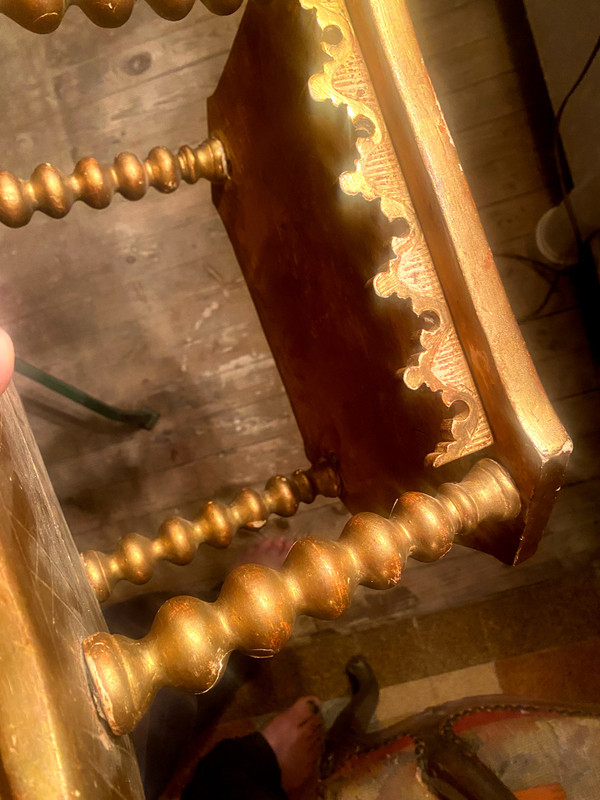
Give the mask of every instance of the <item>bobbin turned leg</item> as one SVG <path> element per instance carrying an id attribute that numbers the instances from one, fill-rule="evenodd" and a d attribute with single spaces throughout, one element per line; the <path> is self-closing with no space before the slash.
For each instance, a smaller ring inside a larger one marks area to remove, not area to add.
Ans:
<path id="1" fill-rule="evenodd" d="M 217 602 L 208 604 L 192 597 L 177 597 L 163 604 L 148 635 L 139 641 L 99 632 L 84 642 L 84 652 L 92 679 L 97 707 L 116 734 L 130 731 L 148 709 L 159 687 L 171 685 L 202 693 L 211 687 L 220 677 L 230 652 L 235 649 L 256 657 L 268 657 L 279 651 L 289 638 L 298 613 L 325 619 L 336 618 L 347 608 L 358 585 L 379 589 L 391 588 L 399 581 L 408 556 L 424 561 L 435 561 L 449 550 L 455 536 L 475 529 L 482 521 L 505 521 L 517 517 L 521 506 L 518 492 L 505 470 L 493 460 L 484 459 L 477 463 L 460 483 L 443 484 L 435 497 L 410 491 L 400 497 L 389 520 L 372 513 L 357 514 L 349 520 L 337 542 L 307 538 L 296 542 L 280 572 L 258 565 L 239 566 L 227 577 Z"/>
<path id="2" fill-rule="evenodd" d="M 318 464 L 305 471 L 297 469 L 290 477 L 274 476 L 268 481 L 262 493 L 244 487 L 230 504 L 214 501 L 208 502 L 194 520 L 173 517 L 165 520 L 160 526 L 158 536 L 153 540 L 136 533 L 130 533 L 121 538 L 113 552 L 107 554 L 92 550 L 82 553 L 85 571 L 100 603 L 106 601 L 119 581 L 126 580 L 136 584 L 144 584 L 152 577 L 156 563 L 162 560 L 181 565 L 189 564 L 202 543 L 220 548 L 229 546 L 234 534 L 242 527 L 262 528 L 271 514 L 287 517 L 296 513 L 300 503 L 312 503 L 318 495 L 337 497 L 340 491 L 339 480 L 333 468 L 327 464 Z"/>
<path id="3" fill-rule="evenodd" d="M 77 5 L 91 21 L 99 27 L 112 28 L 119 27 L 127 22 L 133 10 L 135 0 L 0 0 L 0 13 L 4 14 L 26 29 L 39 34 L 50 33 L 58 28 L 69 6 Z M 196 0 L 146 0 L 154 12 L 161 17 L 173 21 L 181 20 L 188 15 Z M 202 0 L 203 4 L 212 12 L 219 15 L 229 15 L 240 8 L 243 0 Z"/>
<path id="4" fill-rule="evenodd" d="M 0 222 L 15 229 L 27 224 L 36 210 L 55 218 L 63 218 L 77 201 L 82 201 L 93 208 L 102 209 L 110 204 L 115 193 L 119 193 L 128 200 L 142 199 L 150 186 L 163 193 L 172 193 L 183 181 L 192 185 L 202 178 L 215 182 L 224 182 L 227 177 L 227 160 L 221 141 L 211 137 L 196 148 L 183 145 L 175 155 L 165 147 L 154 147 L 143 161 L 131 153 L 125 152 L 117 155 L 111 166 L 100 164 L 95 158 L 83 158 L 77 164 L 72 174 L 66 175 L 51 164 L 40 164 L 28 180 L 20 179 L 8 171 L 0 171 Z"/>

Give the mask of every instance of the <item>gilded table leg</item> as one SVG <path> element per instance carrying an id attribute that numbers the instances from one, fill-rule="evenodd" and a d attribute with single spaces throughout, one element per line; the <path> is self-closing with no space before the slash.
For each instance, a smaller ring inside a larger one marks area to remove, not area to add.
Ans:
<path id="1" fill-rule="evenodd" d="M 117 583 L 122 579 L 137 584 L 144 584 L 152 577 L 156 562 L 163 560 L 180 565 L 190 564 L 199 546 L 204 543 L 216 547 L 228 547 L 236 531 L 241 527 L 261 528 L 272 513 L 286 517 L 296 513 L 300 503 L 311 503 L 319 495 L 336 497 L 341 489 L 335 472 L 328 464 L 319 464 L 305 471 L 297 470 L 290 477 L 276 476 L 268 481 L 262 494 L 244 487 L 231 504 L 209 501 L 194 520 L 172 517 L 162 522 L 157 538 L 151 539 L 136 533 L 130 533 L 121 538 L 113 552 L 107 554 L 91 550 L 83 553 L 82 557 L 88 578 L 100 602 L 106 601 Z"/>
<path id="2" fill-rule="evenodd" d="M 370 512 L 354 515 L 346 525 L 338 541 L 325 541 L 310 537 L 296 542 L 280 572 L 257 564 L 238 567 L 227 577 L 217 602 L 207 603 L 191 597 L 176 597 L 163 604 L 148 635 L 139 641 L 100 632 L 85 640 L 84 651 L 95 692 L 97 707 L 116 734 L 130 731 L 148 709 L 158 689 L 168 684 L 197 692 L 207 691 L 220 678 L 230 652 L 236 649 L 255 657 L 270 657 L 280 650 L 290 637 L 298 613 L 325 619 L 337 618 L 349 605 L 358 584 L 377 589 L 392 588 L 399 580 L 408 556 L 425 561 L 434 561 L 449 551 L 455 535 L 475 529 L 482 521 L 503 521 L 515 518 L 521 507 L 520 497 L 510 477 L 499 464 L 486 458 L 478 462 L 460 483 L 443 484 L 435 497 L 410 491 L 399 498 L 389 520 Z"/>
<path id="3" fill-rule="evenodd" d="M 10 227 L 17 228 L 26 225 L 37 210 L 55 218 L 65 217 L 76 201 L 82 201 L 93 208 L 102 209 L 110 204 L 115 193 L 119 193 L 128 200 L 142 199 L 150 186 L 163 193 L 172 193 L 183 181 L 192 185 L 202 178 L 215 182 L 221 182 L 227 179 L 227 160 L 223 147 L 217 139 L 210 138 L 195 148 L 183 145 L 175 155 L 165 147 L 154 147 L 143 161 L 131 153 L 125 152 L 117 155 L 111 166 L 100 164 L 95 158 L 83 158 L 77 164 L 72 174 L 66 175 L 52 165 L 47 163 L 39 165 L 28 180 L 20 179 L 8 171 L 0 171 L 0 222 Z"/>

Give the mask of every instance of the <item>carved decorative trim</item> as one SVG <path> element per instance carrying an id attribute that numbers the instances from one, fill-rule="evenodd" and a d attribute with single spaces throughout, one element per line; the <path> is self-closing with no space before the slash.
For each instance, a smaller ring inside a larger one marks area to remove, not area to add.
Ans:
<path id="1" fill-rule="evenodd" d="M 373 281 L 373 288 L 380 297 L 396 296 L 410 301 L 423 326 L 408 363 L 398 368 L 398 374 L 410 389 L 415 390 L 424 385 L 433 392 L 439 392 L 444 403 L 452 412 L 434 452 L 427 457 L 427 464 L 439 466 L 490 445 L 493 438 L 483 407 L 455 329 L 439 278 L 416 214 L 343 0 L 299 0 L 305 9 L 314 9 L 324 36 L 323 49 L 331 59 L 324 64 L 323 71 L 311 77 L 309 85 L 313 99 L 345 106 L 357 132 L 357 147 L 359 154 L 355 170 L 340 175 L 340 187 L 349 195 L 361 195 L 368 201 L 380 201 L 382 213 L 398 229 L 390 244 L 394 255 Z"/>

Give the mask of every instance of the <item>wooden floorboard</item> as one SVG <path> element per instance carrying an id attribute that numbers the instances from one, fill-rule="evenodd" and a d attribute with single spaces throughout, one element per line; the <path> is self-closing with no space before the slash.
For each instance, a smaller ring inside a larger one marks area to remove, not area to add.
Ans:
<path id="1" fill-rule="evenodd" d="M 11 331 L 21 356 L 106 400 L 130 407 L 149 404 L 163 414 L 154 431 L 133 431 L 94 417 L 21 377 L 16 380 L 65 513 L 80 547 L 107 546 L 130 529 L 152 535 L 163 517 L 176 512 L 193 516 L 211 495 L 230 500 L 244 483 L 260 488 L 269 475 L 307 464 L 295 421 L 229 242 L 212 206 L 208 186 L 183 187 L 170 198 L 152 192 L 138 205 L 119 198 L 102 214 L 80 205 L 61 223 L 37 215 L 25 231 L 1 230 L 0 321 Z M 138 4 L 130 24 L 117 30 L 98 30 L 73 8 L 56 34 L 37 38 L 8 22 L 0 27 L 0 98 L 5 108 L 0 133 L 2 167 L 27 177 L 38 162 L 49 160 L 69 172 L 77 158 L 92 154 L 108 161 L 123 148 L 144 156 L 156 143 L 173 147 L 200 142 L 206 133 L 205 101 L 216 85 L 240 17 L 217 18 L 197 4 L 187 20 L 173 25 L 157 18 L 145 4 Z M 494 252 L 532 257 L 535 222 L 553 203 L 555 187 L 544 169 L 548 153 L 537 149 L 543 124 L 525 96 L 497 0 L 414 0 L 411 5 L 424 54 Z M 539 318 L 524 322 L 522 331 L 548 391 L 576 442 L 576 455 L 539 554 L 515 571 L 481 554 L 459 548 L 435 568 L 416 564 L 408 570 L 405 585 L 385 607 L 387 614 L 426 614 L 560 575 L 595 556 L 598 528 L 598 380 L 568 278 L 563 277 Z M 525 319 L 542 303 L 549 283 L 525 262 L 503 257 L 497 263 L 518 319 Z M 188 574 L 164 565 L 148 588 L 185 588 L 215 583 L 234 556 L 204 549 Z M 336 538 L 347 516 L 338 503 L 326 501 L 268 529 L 294 536 L 309 533 Z M 350 626 L 375 621 L 383 606 L 365 591 Z"/>

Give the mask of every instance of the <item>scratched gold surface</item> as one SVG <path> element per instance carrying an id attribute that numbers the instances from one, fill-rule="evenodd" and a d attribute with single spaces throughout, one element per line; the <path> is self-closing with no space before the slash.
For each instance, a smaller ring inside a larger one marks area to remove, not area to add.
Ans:
<path id="1" fill-rule="evenodd" d="M 133 747 L 128 737 L 115 737 L 98 716 L 89 688 L 82 650 L 82 639 L 105 625 L 100 609 L 83 571 L 82 565 L 46 472 L 16 391 L 11 386 L 0 399 L 0 630 L 0 797 L 22 800 L 93 800 L 143 800 L 143 791 Z"/>

